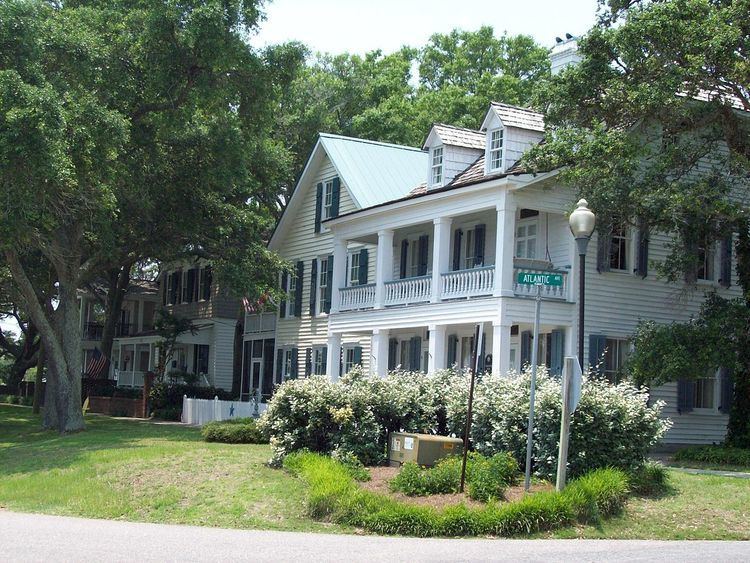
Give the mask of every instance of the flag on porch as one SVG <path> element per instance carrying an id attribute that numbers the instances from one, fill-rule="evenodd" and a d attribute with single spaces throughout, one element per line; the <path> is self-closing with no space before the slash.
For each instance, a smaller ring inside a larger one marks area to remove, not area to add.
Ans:
<path id="1" fill-rule="evenodd" d="M 267 303 L 273 303 L 268 292 L 265 292 L 257 299 L 253 301 L 246 297 L 243 297 L 242 300 L 243 308 L 247 314 L 262 313 Z"/>
<path id="2" fill-rule="evenodd" d="M 104 371 L 107 365 L 107 358 L 102 354 L 98 348 L 95 348 L 86 367 L 86 373 L 89 378 L 100 378 L 104 376 Z"/>

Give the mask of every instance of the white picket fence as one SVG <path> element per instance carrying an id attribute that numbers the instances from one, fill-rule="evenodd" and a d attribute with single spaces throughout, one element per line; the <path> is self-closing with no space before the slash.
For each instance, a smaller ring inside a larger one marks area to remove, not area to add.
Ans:
<path id="1" fill-rule="evenodd" d="M 256 411 L 256 402 L 225 401 L 219 400 L 217 396 L 213 400 L 209 399 L 197 399 L 189 398 L 185 395 L 183 398 L 183 404 L 181 421 L 186 424 L 202 426 L 208 422 L 226 420 L 237 418 L 256 417 L 263 413 L 268 406 L 264 403 L 258 403 Z"/>

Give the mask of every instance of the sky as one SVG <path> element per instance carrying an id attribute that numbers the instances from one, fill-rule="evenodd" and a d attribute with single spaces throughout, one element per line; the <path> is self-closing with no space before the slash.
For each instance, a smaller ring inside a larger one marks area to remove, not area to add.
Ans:
<path id="1" fill-rule="evenodd" d="M 389 54 L 404 45 L 421 46 L 436 32 L 446 33 L 455 28 L 474 31 L 483 25 L 491 25 L 498 36 L 506 31 L 509 35 L 524 34 L 530 35 L 543 46 L 552 47 L 556 36 L 563 37 L 565 33 L 581 36 L 595 23 L 597 0 L 459 0 L 274 0 L 266 5 L 266 21 L 262 23 L 259 33 L 251 38 L 251 43 L 257 47 L 297 40 L 305 44 L 314 52 L 325 52 L 335 54 L 346 52 L 362 54 L 377 49 Z M 13 329 L 15 323 L 0 320 L 0 329 Z"/>
<path id="2" fill-rule="evenodd" d="M 552 47 L 556 36 L 563 37 L 566 32 L 575 35 L 584 34 L 595 22 L 597 0 L 460 0 L 274 0 L 266 6 L 267 20 L 261 24 L 259 33 L 250 40 L 256 48 L 298 39 L 314 52 L 340 53 L 345 51 L 360 54 L 380 48 L 384 53 L 396 52 L 402 45 L 423 46 L 432 34 L 438 32 L 444 33 L 456 28 L 473 31 L 484 25 L 491 25 L 498 36 L 506 31 L 509 35 L 523 34 L 530 35 L 543 46 Z"/>

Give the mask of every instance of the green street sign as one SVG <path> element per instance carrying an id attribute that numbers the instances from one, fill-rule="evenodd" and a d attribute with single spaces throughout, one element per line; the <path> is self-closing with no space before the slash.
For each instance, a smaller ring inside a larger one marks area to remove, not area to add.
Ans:
<path id="1" fill-rule="evenodd" d="M 529 272 L 519 272 L 517 275 L 517 283 L 527 285 L 561 286 L 563 285 L 563 278 L 562 274 Z"/>

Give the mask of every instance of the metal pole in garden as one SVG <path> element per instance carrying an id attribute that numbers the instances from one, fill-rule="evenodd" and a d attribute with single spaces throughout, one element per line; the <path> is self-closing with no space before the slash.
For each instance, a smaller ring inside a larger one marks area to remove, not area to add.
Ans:
<path id="1" fill-rule="evenodd" d="M 464 493 L 467 460 L 470 430 L 472 418 L 473 398 L 476 374 L 479 368 L 480 363 L 479 354 L 481 354 L 482 346 L 481 340 L 483 337 L 483 323 L 476 326 L 474 342 L 475 346 L 474 355 L 474 369 L 472 370 L 469 394 L 468 403 L 466 424 L 463 443 L 463 451 L 462 466 L 460 484 L 460 492 Z"/>
<path id="2" fill-rule="evenodd" d="M 542 283 L 537 283 L 537 293 L 535 299 L 535 313 L 533 337 L 532 348 L 532 358 L 530 392 L 530 399 L 529 414 L 527 434 L 527 444 L 525 474 L 525 491 L 528 492 L 530 488 L 531 465 L 533 444 L 534 409 L 535 401 L 535 392 L 538 352 L 540 314 L 541 294 Z"/>

